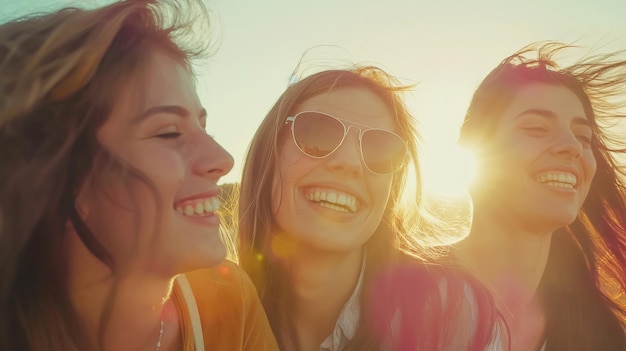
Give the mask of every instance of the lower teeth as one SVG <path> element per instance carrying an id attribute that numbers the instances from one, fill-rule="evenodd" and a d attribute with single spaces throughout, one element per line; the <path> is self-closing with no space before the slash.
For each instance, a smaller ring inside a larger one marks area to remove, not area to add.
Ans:
<path id="1" fill-rule="evenodd" d="M 565 183 L 553 182 L 545 182 L 544 184 L 548 185 L 549 186 L 557 187 L 562 188 L 573 189 L 574 187 L 573 185 Z"/>
<path id="2" fill-rule="evenodd" d="M 325 207 L 336 211 L 347 212 L 349 211 L 346 208 L 336 205 L 324 202 L 319 202 L 318 204 L 323 207 Z"/>

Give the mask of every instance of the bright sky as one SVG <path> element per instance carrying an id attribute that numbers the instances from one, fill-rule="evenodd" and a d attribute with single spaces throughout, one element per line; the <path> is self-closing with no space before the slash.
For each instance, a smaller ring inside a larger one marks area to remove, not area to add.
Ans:
<path id="1" fill-rule="evenodd" d="M 359 0 L 207 0 L 213 13 L 214 31 L 211 37 L 220 43 L 217 53 L 211 60 L 200 83 L 199 94 L 209 114 L 208 131 L 235 157 L 235 168 L 222 182 L 238 182 L 246 148 L 257 126 L 287 85 L 289 77 L 304 52 L 309 48 L 320 45 L 336 45 L 345 49 L 343 58 L 376 64 L 408 83 L 418 83 L 415 91 L 407 97 L 407 104 L 422 124 L 422 133 L 425 140 L 423 160 L 425 185 L 428 189 L 441 192 L 461 192 L 471 161 L 455 146 L 459 127 L 472 94 L 481 79 L 502 59 L 531 42 L 547 40 L 558 40 L 606 50 L 626 49 L 626 0 L 452 0 L 444 1 L 394 0 L 379 1 Z M 104 4 L 111 0 L 0 0 L 0 20 L 31 12 L 58 8 L 68 4 Z"/>

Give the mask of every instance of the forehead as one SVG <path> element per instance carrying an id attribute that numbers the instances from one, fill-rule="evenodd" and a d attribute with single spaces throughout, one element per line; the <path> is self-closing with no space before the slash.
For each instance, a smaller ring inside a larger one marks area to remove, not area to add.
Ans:
<path id="1" fill-rule="evenodd" d="M 395 122 L 392 111 L 379 96 L 368 89 L 364 88 L 349 88 L 341 88 L 317 95 L 303 101 L 299 106 L 299 111 L 315 111 L 327 113 L 344 120 L 351 122 L 376 128 L 391 130 L 395 130 Z"/>
<path id="2" fill-rule="evenodd" d="M 198 102 L 195 85 L 191 73 L 180 63 L 169 55 L 157 53 L 153 58 L 151 63 L 148 67 L 145 76 L 145 89 L 146 103 L 147 107 L 158 105 L 179 105 L 184 106 Z"/>
<path id="3" fill-rule="evenodd" d="M 122 85 L 119 96 L 115 103 L 112 114 L 106 124 L 110 122 L 115 123 L 131 119 L 141 112 L 151 107 L 168 105 L 185 107 L 193 113 L 201 108 L 199 100 L 197 96 L 193 77 L 183 65 L 167 54 L 155 52 L 145 67 L 139 69 L 135 77 L 130 77 L 126 83 Z"/>
<path id="4" fill-rule="evenodd" d="M 583 105 L 579 98 L 570 89 L 565 86 L 545 83 L 531 83 L 520 88 L 516 92 L 514 97 L 504 113 L 504 119 L 514 119 L 529 110 L 541 110 L 549 112 L 555 115 L 558 119 L 567 121 L 579 118 L 587 119 Z"/>

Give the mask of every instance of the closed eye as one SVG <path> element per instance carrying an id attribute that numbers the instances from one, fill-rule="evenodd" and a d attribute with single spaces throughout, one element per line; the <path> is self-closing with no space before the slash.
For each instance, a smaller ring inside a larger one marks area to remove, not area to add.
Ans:
<path id="1" fill-rule="evenodd" d="M 549 132 L 549 131 L 547 128 L 538 126 L 536 127 L 527 127 L 523 129 L 533 136 L 540 136 L 545 134 Z"/>
<path id="2" fill-rule="evenodd" d="M 155 136 L 162 139 L 174 139 L 179 137 L 182 133 L 178 132 L 168 132 L 170 133 L 165 133 L 157 135 Z"/>

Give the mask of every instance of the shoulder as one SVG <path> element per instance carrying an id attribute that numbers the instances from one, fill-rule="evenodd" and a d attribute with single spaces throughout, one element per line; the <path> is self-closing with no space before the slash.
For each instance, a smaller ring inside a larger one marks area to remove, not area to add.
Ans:
<path id="1" fill-rule="evenodd" d="M 178 286 L 175 291 L 181 291 L 184 296 L 185 285 L 192 297 L 187 299 L 187 308 L 190 312 L 189 319 L 193 325 L 193 314 L 197 312 L 197 318 L 200 322 L 203 338 L 206 345 L 205 349 L 231 351 L 238 350 L 247 351 L 270 350 L 278 350 L 276 343 L 256 291 L 249 278 L 239 266 L 230 261 L 226 261 L 215 267 L 194 271 L 183 275 L 177 281 Z"/>
<path id="2" fill-rule="evenodd" d="M 446 289 L 449 280 L 457 281 L 452 278 L 455 272 L 440 264 L 425 261 L 408 255 L 402 254 L 395 260 L 386 263 L 374 269 L 370 275 L 371 279 L 370 288 L 376 290 L 383 290 L 390 294 L 394 295 L 401 294 L 403 290 L 414 299 L 416 294 L 425 294 L 422 296 L 440 296 L 442 290 Z"/>
<path id="3" fill-rule="evenodd" d="M 388 263 L 371 273 L 365 292 L 367 301 L 366 308 L 374 310 L 369 313 L 375 315 L 389 325 L 400 323 L 406 326 L 411 325 L 413 330 L 421 330 L 430 323 L 431 317 L 436 317 L 441 309 L 446 293 L 446 277 L 440 271 L 442 267 L 428 264 L 416 258 L 408 256 L 400 256 L 398 260 Z"/>
<path id="4" fill-rule="evenodd" d="M 221 301 L 236 300 L 243 301 L 247 300 L 256 295 L 256 291 L 250 279 L 243 269 L 233 262 L 227 260 L 217 266 L 207 269 L 203 269 L 187 273 L 185 275 L 194 294 L 198 298 L 207 297 L 211 296 L 216 298 L 219 297 Z"/>
<path id="5" fill-rule="evenodd" d="M 415 349 L 420 347 L 405 347 L 409 345 L 419 345 L 424 349 L 439 349 L 437 345 L 455 345 L 444 349 L 478 350 L 486 344 L 492 335 L 493 315 L 489 303 L 489 298 L 471 276 L 467 275 L 463 270 L 445 263 L 429 262 L 408 256 L 401 259 L 379 271 L 383 278 L 374 277 L 368 290 L 369 306 L 374 306 L 369 315 L 375 315 L 387 326 L 388 343 L 399 349 Z"/>

